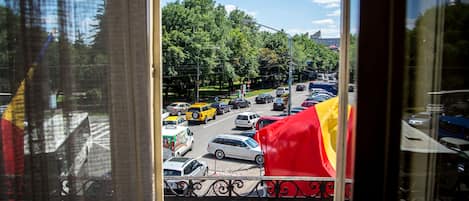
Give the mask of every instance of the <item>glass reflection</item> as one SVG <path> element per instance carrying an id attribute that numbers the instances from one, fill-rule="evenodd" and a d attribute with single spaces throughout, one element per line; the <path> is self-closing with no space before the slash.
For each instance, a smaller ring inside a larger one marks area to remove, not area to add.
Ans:
<path id="1" fill-rule="evenodd" d="M 0 200 L 34 200 L 40 197 L 55 200 L 82 197 L 102 200 L 109 199 L 111 168 L 110 137 L 108 105 L 108 51 L 106 47 L 106 27 L 104 23 L 106 0 L 93 0 L 71 1 L 59 0 L 33 1 L 1 0 L 0 6 L 0 78 L 1 146 L 1 159 Z"/>
<path id="2" fill-rule="evenodd" d="M 404 97 L 404 114 L 402 126 L 400 187 L 401 198 L 405 200 L 469 200 L 469 171 L 468 167 L 469 123 L 469 84 L 466 79 L 469 75 L 469 63 L 467 59 L 469 55 L 469 29 L 467 21 L 469 20 L 469 6 L 467 1 L 408 1 L 407 5 L 406 58 L 407 64 Z"/>

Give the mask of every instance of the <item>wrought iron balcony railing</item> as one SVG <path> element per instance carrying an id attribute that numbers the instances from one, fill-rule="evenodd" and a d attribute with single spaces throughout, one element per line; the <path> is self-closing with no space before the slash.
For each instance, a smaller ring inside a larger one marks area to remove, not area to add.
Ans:
<path id="1" fill-rule="evenodd" d="M 307 198 L 309 200 L 332 200 L 334 192 L 334 178 L 326 177 L 301 177 L 257 176 L 215 176 L 200 177 L 182 176 L 168 176 L 164 178 L 165 198 L 169 200 L 182 200 L 188 198 L 230 197 L 235 198 Z M 346 197 L 349 198 L 351 194 L 350 193 L 351 180 L 346 180 L 347 188 Z"/>

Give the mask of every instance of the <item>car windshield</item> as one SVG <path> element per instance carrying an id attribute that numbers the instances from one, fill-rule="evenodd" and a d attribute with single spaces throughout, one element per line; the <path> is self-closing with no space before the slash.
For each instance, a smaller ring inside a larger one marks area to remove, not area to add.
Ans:
<path id="1" fill-rule="evenodd" d="M 200 108 L 190 108 L 189 107 L 188 112 L 200 112 Z"/>
<path id="2" fill-rule="evenodd" d="M 238 115 L 237 119 L 240 120 L 248 120 L 248 116 L 244 115 Z"/>
<path id="3" fill-rule="evenodd" d="M 164 176 L 179 176 L 183 175 L 181 173 L 181 171 L 174 170 L 168 169 L 164 169 Z"/>
<path id="4" fill-rule="evenodd" d="M 176 125 L 176 121 L 163 121 L 163 125 Z"/>
<path id="5" fill-rule="evenodd" d="M 283 100 L 278 98 L 279 99 L 275 99 L 275 103 L 283 103 Z"/>
<path id="6" fill-rule="evenodd" d="M 177 103 L 173 103 L 168 106 L 174 107 L 178 105 Z"/>
<path id="7" fill-rule="evenodd" d="M 255 148 L 259 146 L 257 142 L 250 138 L 245 141 L 245 143 L 249 145 L 251 148 Z"/>
<path id="8" fill-rule="evenodd" d="M 220 105 L 222 105 L 218 103 L 214 103 L 210 106 L 215 108 L 218 107 Z"/>

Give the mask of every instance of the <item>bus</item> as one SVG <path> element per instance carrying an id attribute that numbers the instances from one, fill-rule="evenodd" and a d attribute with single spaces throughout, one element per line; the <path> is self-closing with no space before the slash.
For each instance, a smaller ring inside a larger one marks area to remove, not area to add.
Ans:
<path id="1" fill-rule="evenodd" d="M 309 83 L 309 88 L 308 86 L 309 91 L 313 91 L 313 89 L 322 89 L 327 91 L 333 94 L 333 95 L 337 95 L 338 89 L 336 83 L 321 82 L 317 81 L 314 81 Z"/>

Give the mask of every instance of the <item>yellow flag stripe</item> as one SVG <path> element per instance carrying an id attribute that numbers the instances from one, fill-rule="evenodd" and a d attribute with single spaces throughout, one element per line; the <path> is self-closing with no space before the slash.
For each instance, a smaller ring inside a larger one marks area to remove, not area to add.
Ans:
<path id="1" fill-rule="evenodd" d="M 331 165 L 335 171 L 336 165 L 336 143 L 338 127 L 338 97 L 335 97 L 321 103 L 315 105 L 315 106 L 321 127 L 321 131 L 323 140 L 323 145 L 325 149 L 328 159 Z M 348 105 L 348 115 L 349 117 L 351 107 Z"/>
<path id="2" fill-rule="evenodd" d="M 19 128 L 24 129 L 25 113 L 25 104 L 24 100 L 25 100 L 24 96 L 25 90 L 25 83 L 28 78 L 28 80 L 32 77 L 34 69 L 34 64 L 28 71 L 27 75 L 27 79 L 24 79 L 20 84 L 17 91 L 11 100 L 9 104 L 4 112 L 2 116 L 2 119 L 9 121 L 15 126 Z"/>

